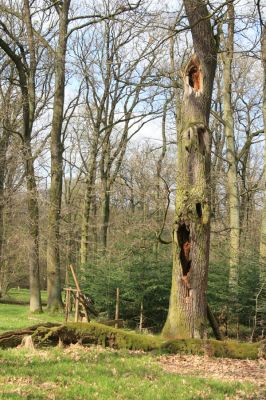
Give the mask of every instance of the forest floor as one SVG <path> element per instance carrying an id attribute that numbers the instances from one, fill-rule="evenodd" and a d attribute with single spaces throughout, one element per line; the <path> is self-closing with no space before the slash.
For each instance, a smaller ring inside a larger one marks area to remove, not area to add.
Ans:
<path id="1" fill-rule="evenodd" d="M 85 347 L 76 344 L 65 348 L 33 349 L 18 348 L 0 351 L 0 399 L 63 400 L 67 399 L 134 400 L 198 400 L 203 399 L 216 400 L 266 400 L 266 365 L 265 360 L 244 360 L 218 359 L 205 356 L 175 355 L 162 355 L 133 351 L 105 349 L 97 346 Z M 50 315 L 46 313 L 40 314 L 30 314 L 27 306 L 0 304 L 0 332 L 34 325 L 40 322 L 64 322 L 64 314 Z"/>

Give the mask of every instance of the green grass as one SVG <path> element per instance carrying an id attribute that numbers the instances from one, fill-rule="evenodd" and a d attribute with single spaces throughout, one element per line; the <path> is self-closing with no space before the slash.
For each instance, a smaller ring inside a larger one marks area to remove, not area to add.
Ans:
<path id="1" fill-rule="evenodd" d="M 28 301 L 29 303 L 30 298 L 29 291 L 28 289 L 14 288 L 13 288 L 8 291 L 6 298 L 13 300 L 22 301 Z M 46 302 L 47 300 L 47 291 L 41 291 L 41 295 L 42 301 Z"/>
<path id="2" fill-rule="evenodd" d="M 49 314 L 45 312 L 41 314 L 30 314 L 28 306 L 14 305 L 4 304 L 0 304 L 0 334 L 6 331 L 18 329 L 38 324 L 42 322 L 60 322 L 58 323 L 64 322 L 64 314 L 62 313 L 53 314 Z"/>
<path id="3" fill-rule="evenodd" d="M 115 399 L 122 400 L 194 400 L 207 399 L 211 400 L 228 399 L 260 399 L 264 397 L 255 396 L 256 388 L 253 384 L 235 382 L 228 382 L 168 373 L 162 370 L 157 361 L 156 356 L 139 352 L 132 353 L 125 350 L 116 351 L 109 349 L 104 350 L 96 347 L 88 348 L 73 346 L 68 349 L 52 348 L 32 351 L 20 348 L 5 350 L 0 350 L 0 400 L 19 399 L 46 400 L 90 399 L 111 400 Z M 29 314 L 29 306 L 10 305 L 0 304 L 0 332 L 25 327 L 43 322 L 64 322 L 64 314 Z M 23 291 L 18 299 L 27 294 Z"/>
<path id="4" fill-rule="evenodd" d="M 65 319 L 64 313 L 46 313 L 46 307 L 43 307 L 43 314 L 32 314 L 29 310 L 29 306 L 25 305 L 4 304 L 0 304 L 0 334 L 6 331 L 18 329 L 27 327 L 38 324 L 44 322 L 54 322 L 63 323 Z M 29 289 L 10 289 L 6 298 L 14 300 L 23 301 L 29 301 Z M 47 292 L 42 290 L 42 300 L 47 302 Z"/>
<path id="5" fill-rule="evenodd" d="M 118 400 L 130 399 L 155 400 L 188 400 L 205 399 L 214 400 L 231 399 L 239 393 L 241 399 L 250 399 L 249 394 L 253 393 L 253 400 L 260 398 L 254 395 L 255 388 L 251 384 L 231 383 L 172 374 L 163 371 L 152 355 L 142 354 L 134 354 L 124 351 L 103 350 L 98 348 L 88 349 L 83 349 L 79 347 L 73 347 L 67 350 L 57 348 L 39 351 L 31 351 L 23 349 L 0 350 L 0 399 L 30 399 L 34 400 L 45 399 L 65 400 L 72 399 L 79 400 L 83 399 Z"/>

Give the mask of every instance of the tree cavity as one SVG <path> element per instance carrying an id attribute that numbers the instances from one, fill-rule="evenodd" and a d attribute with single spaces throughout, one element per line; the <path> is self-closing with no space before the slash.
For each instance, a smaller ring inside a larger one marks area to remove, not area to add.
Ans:
<path id="1" fill-rule="evenodd" d="M 188 280 L 188 275 L 190 271 L 191 267 L 191 242 L 190 231 L 189 226 L 188 226 L 184 223 L 183 223 L 179 225 L 177 232 L 177 236 L 178 242 L 180 249 L 179 257 L 180 259 L 182 270 L 182 279 L 186 288 L 185 294 L 187 298 L 188 294 L 189 296 L 189 290 L 190 288 Z"/>
<path id="2" fill-rule="evenodd" d="M 186 67 L 185 70 L 185 74 L 187 78 L 186 80 L 189 86 L 196 94 L 197 95 L 201 93 L 202 93 L 203 87 L 203 79 L 202 72 L 199 59 L 197 55 L 193 55 Z"/>

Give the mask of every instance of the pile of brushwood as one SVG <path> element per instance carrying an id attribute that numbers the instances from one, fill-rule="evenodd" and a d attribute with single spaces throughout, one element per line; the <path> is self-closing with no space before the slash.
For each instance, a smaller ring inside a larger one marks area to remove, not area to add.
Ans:
<path id="1" fill-rule="evenodd" d="M 158 336 L 140 334 L 120 329 L 113 328 L 99 323 L 92 322 L 88 323 L 70 323 L 61 325 L 50 323 L 38 325 L 23 329 L 6 332 L 0 335 L 0 348 L 8 348 L 15 347 L 21 344 L 25 337 L 30 337 L 32 342 L 35 347 L 40 347 L 55 346 L 59 344 L 68 345 L 75 343 L 79 343 L 85 346 L 95 345 L 99 345 L 116 349 L 123 349 L 149 351 L 153 351 L 159 353 L 178 353 L 183 354 L 206 355 L 217 357 L 226 357 L 240 359 L 257 359 L 261 357 L 266 358 L 266 340 L 255 343 L 242 343 L 234 341 L 226 341 L 191 339 L 185 339 L 165 340 Z"/>

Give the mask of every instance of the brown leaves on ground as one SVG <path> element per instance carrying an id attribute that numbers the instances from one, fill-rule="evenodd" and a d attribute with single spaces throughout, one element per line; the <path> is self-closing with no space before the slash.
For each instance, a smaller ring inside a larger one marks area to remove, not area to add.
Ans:
<path id="1" fill-rule="evenodd" d="M 164 371 L 186 375 L 230 381 L 245 381 L 257 384 L 258 385 L 264 385 L 266 381 L 266 360 L 261 359 L 259 360 L 238 360 L 226 358 L 214 358 L 206 356 L 182 355 L 168 355 L 157 358 Z"/>

